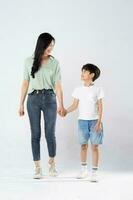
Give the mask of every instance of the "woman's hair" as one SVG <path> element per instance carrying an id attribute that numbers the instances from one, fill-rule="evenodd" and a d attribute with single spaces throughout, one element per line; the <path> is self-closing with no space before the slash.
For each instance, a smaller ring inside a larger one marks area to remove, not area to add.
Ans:
<path id="1" fill-rule="evenodd" d="M 51 34 L 47 33 L 43 33 L 41 34 L 40 34 L 37 40 L 36 47 L 34 53 L 34 58 L 33 65 L 31 71 L 31 75 L 34 79 L 35 77 L 35 73 L 38 71 L 41 64 L 42 54 L 43 56 L 44 52 L 53 40 L 55 43 L 55 40 L 53 36 Z"/>
<path id="2" fill-rule="evenodd" d="M 89 71 L 90 73 L 94 73 L 93 81 L 95 81 L 95 80 L 99 78 L 97 77 L 99 77 L 101 72 L 100 71 L 100 70 L 96 65 L 88 63 L 89 64 L 87 64 L 82 67 L 82 71 L 85 70 L 85 71 Z"/>

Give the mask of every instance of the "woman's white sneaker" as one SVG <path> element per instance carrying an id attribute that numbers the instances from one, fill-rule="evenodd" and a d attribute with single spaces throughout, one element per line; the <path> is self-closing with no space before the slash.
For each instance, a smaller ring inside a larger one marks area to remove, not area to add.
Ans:
<path id="1" fill-rule="evenodd" d="M 43 178 L 42 171 L 43 170 L 39 167 L 36 167 L 35 169 L 35 173 L 33 177 L 35 179 L 39 179 Z"/>
<path id="2" fill-rule="evenodd" d="M 49 176 L 55 177 L 58 176 L 58 173 L 55 166 L 55 163 L 51 163 L 50 165 L 49 163 Z"/>

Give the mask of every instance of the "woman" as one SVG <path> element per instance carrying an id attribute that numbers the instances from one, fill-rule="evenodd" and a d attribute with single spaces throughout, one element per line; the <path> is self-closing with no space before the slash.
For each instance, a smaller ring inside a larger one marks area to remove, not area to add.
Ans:
<path id="1" fill-rule="evenodd" d="M 63 94 L 61 84 L 61 78 L 59 62 L 51 55 L 51 50 L 52 52 L 55 42 L 55 40 L 50 33 L 42 33 L 38 38 L 34 54 L 26 59 L 24 68 L 23 81 L 21 89 L 21 94 L 19 111 L 19 115 L 22 116 L 24 115 L 24 103 L 27 92 L 28 92 L 27 105 L 27 109 L 30 123 L 31 133 L 31 143 L 33 158 L 35 165 L 35 173 L 33 178 L 37 178 L 38 179 L 42 178 L 42 174 L 40 154 L 40 148 L 41 126 L 40 124 L 41 120 L 41 110 L 43 113 L 45 129 L 45 136 L 47 144 L 49 156 L 49 175 L 53 176 L 57 176 L 57 171 L 55 167 L 55 163 L 54 159 L 56 154 L 56 146 L 55 129 L 57 112 L 57 108 L 56 95 L 58 100 L 58 113 L 62 116 L 64 116 L 66 112 L 63 105 Z"/>

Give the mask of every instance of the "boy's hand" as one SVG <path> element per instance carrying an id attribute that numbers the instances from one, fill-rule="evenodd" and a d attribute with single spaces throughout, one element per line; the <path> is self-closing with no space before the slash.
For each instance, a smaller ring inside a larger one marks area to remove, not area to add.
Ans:
<path id="1" fill-rule="evenodd" d="M 66 116 L 67 112 L 65 108 L 63 107 L 59 107 L 57 113 L 58 111 L 58 114 L 62 117 Z"/>
<path id="2" fill-rule="evenodd" d="M 67 110 L 65 108 L 64 111 L 61 116 L 61 117 L 65 117 L 67 114 Z"/>
<path id="3" fill-rule="evenodd" d="M 96 133 L 99 133 L 101 129 L 101 123 L 99 122 L 98 121 L 95 127 Z"/>

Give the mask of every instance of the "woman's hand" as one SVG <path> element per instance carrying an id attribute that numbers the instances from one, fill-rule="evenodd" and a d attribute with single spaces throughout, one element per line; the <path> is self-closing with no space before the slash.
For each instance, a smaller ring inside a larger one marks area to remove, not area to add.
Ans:
<path id="1" fill-rule="evenodd" d="M 19 106 L 20 104 L 19 108 L 19 112 L 18 110 L 19 116 L 23 116 L 25 114 L 24 111 L 24 103 L 25 99 L 28 89 L 29 85 L 29 81 L 27 80 L 23 80 L 23 82 L 21 88 L 21 94 L 20 101 Z"/>
<path id="2" fill-rule="evenodd" d="M 23 116 L 25 114 L 24 111 L 24 105 L 22 105 L 24 104 L 20 105 L 18 113 L 19 113 L 19 116 Z"/>
<path id="3" fill-rule="evenodd" d="M 58 114 L 63 117 L 65 116 L 67 112 L 66 111 L 66 110 L 63 105 L 63 93 L 61 83 L 60 82 L 55 84 L 55 89 L 58 100 L 58 106 L 59 104 L 58 110 Z"/>

